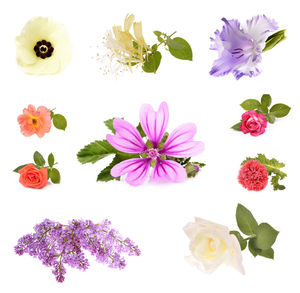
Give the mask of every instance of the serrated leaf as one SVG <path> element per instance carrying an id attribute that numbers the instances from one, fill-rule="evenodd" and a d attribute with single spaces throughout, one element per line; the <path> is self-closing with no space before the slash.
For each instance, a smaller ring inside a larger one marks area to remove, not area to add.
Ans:
<path id="1" fill-rule="evenodd" d="M 265 257 L 270 259 L 274 259 L 274 250 L 271 248 L 269 248 L 269 249 L 261 251 L 259 254 L 260 256 Z"/>
<path id="2" fill-rule="evenodd" d="M 94 163 L 103 158 L 111 154 L 115 154 L 119 152 L 111 146 L 106 139 L 102 141 L 95 141 L 87 145 L 82 149 L 78 152 L 77 157 L 79 161 L 83 164 L 88 163 Z"/>
<path id="3" fill-rule="evenodd" d="M 231 128 L 237 131 L 241 131 L 241 123 L 243 122 L 238 122 L 238 123 L 232 126 Z"/>
<path id="4" fill-rule="evenodd" d="M 36 150 L 33 156 L 34 161 L 38 166 L 43 167 L 45 164 L 46 163 L 45 160 L 41 154 L 37 151 Z"/>
<path id="5" fill-rule="evenodd" d="M 27 167 L 27 164 L 23 164 L 25 165 L 22 165 L 13 170 L 13 172 L 19 173 L 18 172 L 18 171 L 25 167 L 26 165 Z"/>
<path id="6" fill-rule="evenodd" d="M 143 137 L 146 137 L 146 135 L 143 129 L 142 128 L 140 122 L 137 127 L 136 127 L 143 139 Z"/>
<path id="7" fill-rule="evenodd" d="M 169 38 L 167 40 L 167 45 L 171 54 L 172 55 L 177 58 L 183 60 L 188 60 L 192 61 L 193 57 L 192 49 L 191 48 L 188 42 L 182 38 L 178 37 L 177 37 L 173 39 Z"/>
<path id="8" fill-rule="evenodd" d="M 274 191 L 279 190 L 284 190 L 285 188 L 285 186 L 280 184 L 279 183 L 280 176 L 277 174 L 273 176 L 272 175 L 271 181 L 271 185 L 272 183 L 273 189 Z"/>
<path id="9" fill-rule="evenodd" d="M 256 231 L 256 247 L 262 250 L 266 250 L 272 247 L 272 246 L 276 240 L 277 236 L 278 236 L 279 232 L 274 229 L 273 227 L 266 223 L 261 223 L 258 227 Z"/>
<path id="10" fill-rule="evenodd" d="M 53 154 L 51 152 L 48 157 L 48 163 L 50 167 L 54 167 L 53 166 L 55 162 L 55 159 Z"/>
<path id="11" fill-rule="evenodd" d="M 287 116 L 289 113 L 291 108 L 288 106 L 284 104 L 279 104 L 281 103 L 277 104 L 276 104 L 271 107 L 270 112 L 271 113 L 275 116 L 275 117 L 280 118 Z"/>
<path id="12" fill-rule="evenodd" d="M 160 64 L 161 60 L 162 57 L 160 52 L 158 51 L 152 52 L 154 53 L 149 54 L 142 67 L 143 70 L 148 73 L 156 73 L 157 70 Z"/>
<path id="13" fill-rule="evenodd" d="M 268 37 L 265 43 L 265 48 L 264 46 L 263 52 L 267 51 L 271 49 L 277 45 L 277 44 L 286 39 L 285 32 L 285 30 L 281 30 L 277 32 Z"/>
<path id="14" fill-rule="evenodd" d="M 63 115 L 59 114 L 54 114 L 53 119 L 53 124 L 57 129 L 61 130 L 65 130 L 67 126 L 67 121 L 65 117 Z"/>
<path id="15" fill-rule="evenodd" d="M 237 224 L 240 230 L 246 235 L 254 235 L 258 226 L 257 222 L 250 211 L 242 205 L 240 204 L 238 204 L 236 211 L 236 218 Z"/>
<path id="16" fill-rule="evenodd" d="M 230 235 L 231 234 L 235 235 L 239 242 L 241 249 L 242 250 L 244 250 L 247 246 L 247 242 L 241 235 L 238 231 L 230 231 Z"/>
<path id="17" fill-rule="evenodd" d="M 245 110 L 255 110 L 261 105 L 259 101 L 255 99 L 249 99 L 245 100 L 242 104 L 239 105 Z"/>
<path id="18" fill-rule="evenodd" d="M 108 127 L 107 128 L 113 132 L 111 133 L 114 133 L 115 135 L 116 132 L 113 126 L 113 122 L 115 118 L 110 118 L 112 119 L 109 119 L 105 121 L 104 120 L 104 124 Z"/>
<path id="19" fill-rule="evenodd" d="M 60 172 L 55 168 L 53 168 L 49 170 L 49 173 L 48 173 L 52 183 L 56 184 L 60 183 L 60 178 L 61 180 Z"/>
<path id="20" fill-rule="evenodd" d="M 270 95 L 268 94 L 264 94 L 261 98 L 261 104 L 267 107 L 269 107 L 271 105 L 272 101 L 272 99 Z"/>

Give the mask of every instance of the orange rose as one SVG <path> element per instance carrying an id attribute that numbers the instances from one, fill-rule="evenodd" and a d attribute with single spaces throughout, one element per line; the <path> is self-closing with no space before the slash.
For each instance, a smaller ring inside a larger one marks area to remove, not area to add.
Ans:
<path id="1" fill-rule="evenodd" d="M 48 173 L 47 168 L 37 169 L 33 164 L 29 164 L 24 167 L 17 172 L 21 175 L 19 181 L 23 186 L 31 188 L 35 188 L 39 189 L 43 188 L 47 185 L 48 181 Z"/>

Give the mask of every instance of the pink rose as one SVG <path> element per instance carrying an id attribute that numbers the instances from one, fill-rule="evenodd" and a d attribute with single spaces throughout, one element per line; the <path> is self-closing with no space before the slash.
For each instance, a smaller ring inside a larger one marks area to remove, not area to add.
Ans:
<path id="1" fill-rule="evenodd" d="M 258 136 L 264 133 L 267 126 L 267 122 L 265 118 L 264 114 L 260 113 L 258 114 L 255 110 L 251 110 L 246 112 L 242 115 L 242 121 L 240 129 L 244 134 L 249 133 L 253 136 Z"/>

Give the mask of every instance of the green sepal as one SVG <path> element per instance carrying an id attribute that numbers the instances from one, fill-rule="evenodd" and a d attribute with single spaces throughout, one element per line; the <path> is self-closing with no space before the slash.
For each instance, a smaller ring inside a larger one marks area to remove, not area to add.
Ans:
<path id="1" fill-rule="evenodd" d="M 191 47 L 187 41 L 182 38 L 178 37 L 176 37 L 173 39 L 172 39 L 169 37 L 168 37 L 166 42 L 170 52 L 173 57 L 183 60 L 187 60 L 192 61 L 193 57 L 193 55 Z"/>
<path id="2" fill-rule="evenodd" d="M 39 167 L 43 167 L 44 166 L 46 162 L 42 155 L 37 151 L 35 151 L 33 157 L 34 161 Z"/>
<path id="3" fill-rule="evenodd" d="M 141 126 L 140 122 L 137 127 L 136 127 L 140 134 L 142 138 L 145 137 L 146 137 L 146 135 L 142 127 Z"/>
<path id="4" fill-rule="evenodd" d="M 268 37 L 265 43 L 265 48 L 264 46 L 263 52 L 267 51 L 271 49 L 277 45 L 277 44 L 286 39 L 285 32 L 287 30 L 281 30 L 277 32 Z"/>
<path id="5" fill-rule="evenodd" d="M 242 250 L 244 250 L 247 246 L 247 240 L 244 239 L 238 231 L 230 231 L 230 235 L 231 234 L 235 235 L 239 242 L 241 249 Z"/>
<path id="6" fill-rule="evenodd" d="M 238 204 L 236 211 L 236 218 L 237 224 L 240 230 L 246 235 L 255 235 L 258 224 L 257 222 L 250 211 L 242 205 L 240 204 Z"/>

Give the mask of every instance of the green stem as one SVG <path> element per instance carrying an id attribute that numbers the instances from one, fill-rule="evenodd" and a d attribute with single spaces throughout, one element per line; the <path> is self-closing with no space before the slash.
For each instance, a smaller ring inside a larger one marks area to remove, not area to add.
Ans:
<path id="1" fill-rule="evenodd" d="M 174 32 L 170 35 L 168 36 L 167 34 L 163 33 L 162 34 L 166 39 L 169 38 L 171 38 L 176 32 L 177 31 Z M 165 40 L 161 42 L 160 42 L 157 47 L 158 47 L 162 44 L 166 45 L 166 41 Z"/>
<path id="2" fill-rule="evenodd" d="M 251 235 L 248 237 L 243 240 L 247 240 L 246 241 L 256 237 L 256 235 L 254 234 L 252 235 Z"/>

